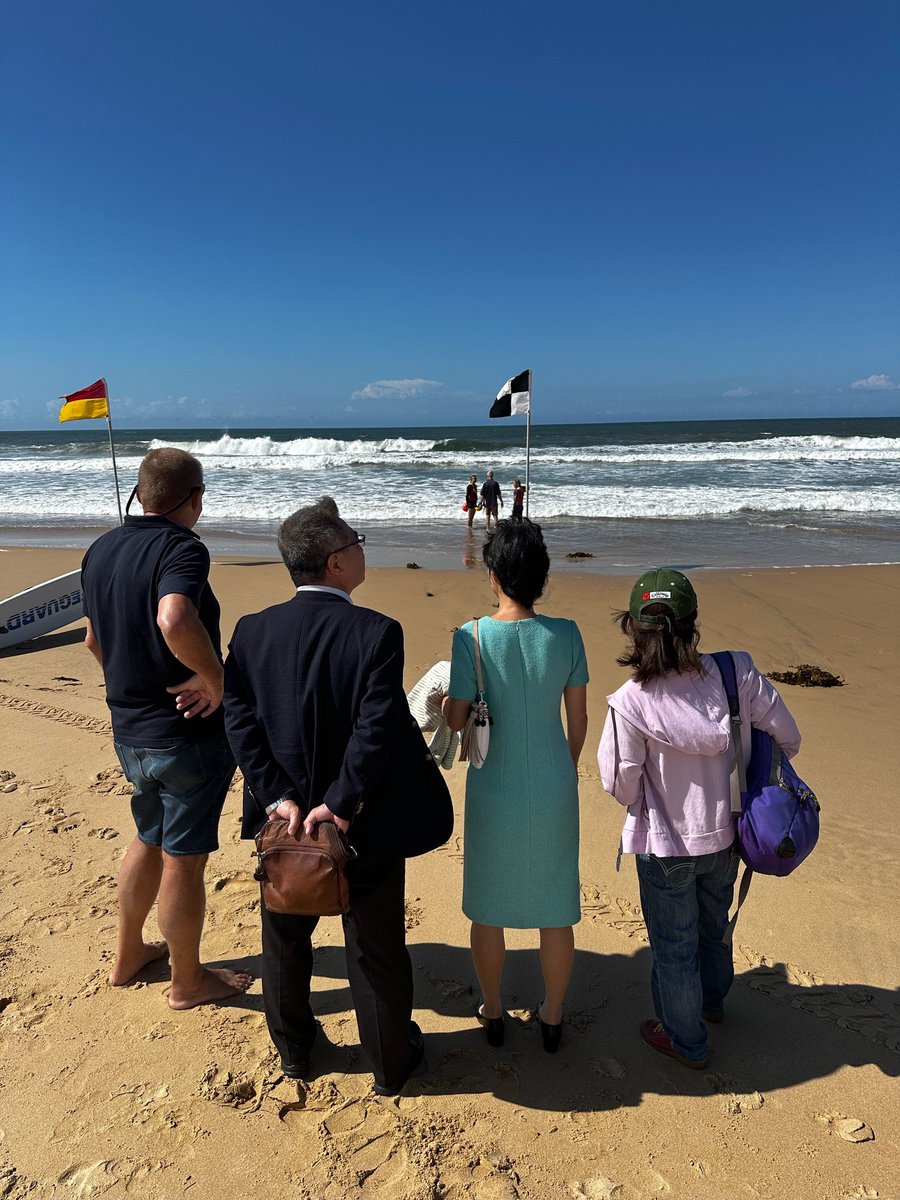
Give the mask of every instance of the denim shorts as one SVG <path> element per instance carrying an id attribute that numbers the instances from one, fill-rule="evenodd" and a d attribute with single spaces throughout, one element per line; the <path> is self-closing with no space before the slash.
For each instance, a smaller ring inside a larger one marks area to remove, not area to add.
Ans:
<path id="1" fill-rule="evenodd" d="M 218 826 L 228 788 L 235 771 L 235 761 L 224 733 L 192 743 L 182 743 L 164 747 L 143 748 L 113 743 L 124 773 L 133 788 L 131 808 L 139 839 L 146 844 L 160 848 L 169 855 L 180 856 L 207 854 L 218 849 Z"/>

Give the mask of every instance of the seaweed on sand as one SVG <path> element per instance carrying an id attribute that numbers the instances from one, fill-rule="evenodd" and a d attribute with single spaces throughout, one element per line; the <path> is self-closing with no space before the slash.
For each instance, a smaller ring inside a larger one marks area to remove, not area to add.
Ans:
<path id="1" fill-rule="evenodd" d="M 815 665 L 803 663 L 786 671 L 768 671 L 766 676 L 775 682 L 807 687 L 837 687 L 844 686 L 845 680 L 840 676 L 835 675 L 825 669 Z"/>

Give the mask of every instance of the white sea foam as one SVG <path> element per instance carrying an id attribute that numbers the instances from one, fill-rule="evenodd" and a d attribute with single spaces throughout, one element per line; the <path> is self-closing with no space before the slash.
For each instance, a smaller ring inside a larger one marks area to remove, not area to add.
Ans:
<path id="1" fill-rule="evenodd" d="M 778 525 L 795 523 L 796 514 L 808 514 L 813 522 L 821 518 L 895 520 L 900 511 L 900 438 L 805 435 L 740 441 L 568 446 L 536 443 L 532 457 L 531 511 L 537 518 L 722 518 L 768 514 Z M 224 436 L 180 443 L 202 459 L 206 475 L 205 521 L 237 526 L 250 521 L 274 521 L 326 491 L 336 496 L 346 517 L 353 522 L 459 521 L 464 483 L 470 472 L 494 468 L 508 504 L 511 478 L 524 473 L 524 449 L 469 450 L 453 439 L 305 436 L 280 440 L 271 436 Z M 88 447 L 73 444 L 70 453 L 44 454 L 29 447 L 0 460 L 0 523 L 37 521 L 67 524 L 115 518 L 115 502 L 108 455 L 98 443 Z M 125 495 L 134 483 L 145 445 L 133 439 L 119 458 L 119 474 Z M 179 443 L 157 440 L 152 447 Z"/>
<path id="2" fill-rule="evenodd" d="M 431 450 L 435 442 L 421 439 L 390 438 L 377 441 L 306 437 L 281 441 L 268 437 L 241 438 L 226 434 L 212 441 L 195 441 L 187 443 L 153 440 L 149 445 L 150 450 L 173 445 L 186 450 L 204 460 L 221 458 L 250 457 L 254 459 L 280 457 L 345 459 L 354 462 L 360 455 L 365 460 L 379 456 L 394 455 L 406 457 Z"/>
<path id="3" fill-rule="evenodd" d="M 741 514 L 778 514 L 900 516 L 900 492 L 845 488 L 835 492 L 820 489 L 774 490 L 745 487 L 654 487 L 640 490 L 586 485 L 576 489 L 557 485 L 534 487 L 531 498 L 531 515 L 539 519 L 570 517 L 623 519 L 628 518 L 682 519 L 696 517 L 726 517 Z M 260 520 L 278 521 L 299 504 L 312 501 L 322 489 L 308 488 L 301 492 L 281 475 L 252 485 L 238 478 L 231 484 L 220 476 L 205 496 L 204 521 L 216 524 Z M 73 489 L 61 482 L 38 493 L 29 488 L 5 496 L 2 516 L 71 522 L 80 518 L 113 516 L 116 508 L 111 480 L 105 478 L 103 488 Z M 351 522 L 378 521 L 406 521 L 410 520 L 410 492 L 401 487 L 369 489 L 360 486 L 333 489 L 340 499 L 342 512 Z M 461 505 L 456 488 L 444 485 L 414 497 L 414 520 L 459 520 Z"/>

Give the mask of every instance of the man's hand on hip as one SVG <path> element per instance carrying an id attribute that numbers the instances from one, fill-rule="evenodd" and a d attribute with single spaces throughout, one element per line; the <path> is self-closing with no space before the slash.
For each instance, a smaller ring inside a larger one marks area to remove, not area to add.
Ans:
<path id="1" fill-rule="evenodd" d="M 348 832 L 350 823 L 334 814 L 326 805 L 322 804 L 311 810 L 307 815 L 303 823 L 305 831 L 308 835 L 312 834 L 317 824 L 322 823 L 334 823 L 344 834 Z"/>
<path id="2" fill-rule="evenodd" d="M 223 695 L 223 673 L 221 668 L 213 676 L 194 674 L 181 684 L 168 687 L 166 691 L 175 696 L 176 709 L 187 718 L 198 716 L 207 717 L 217 710 L 221 704 Z"/>

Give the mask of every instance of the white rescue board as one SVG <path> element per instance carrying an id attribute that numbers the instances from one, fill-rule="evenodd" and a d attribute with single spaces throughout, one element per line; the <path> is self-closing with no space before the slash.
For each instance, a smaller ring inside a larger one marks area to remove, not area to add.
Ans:
<path id="1" fill-rule="evenodd" d="M 0 600 L 0 649 L 4 649 L 60 628 L 84 617 L 80 569 L 39 584 L 6 599 Z"/>

